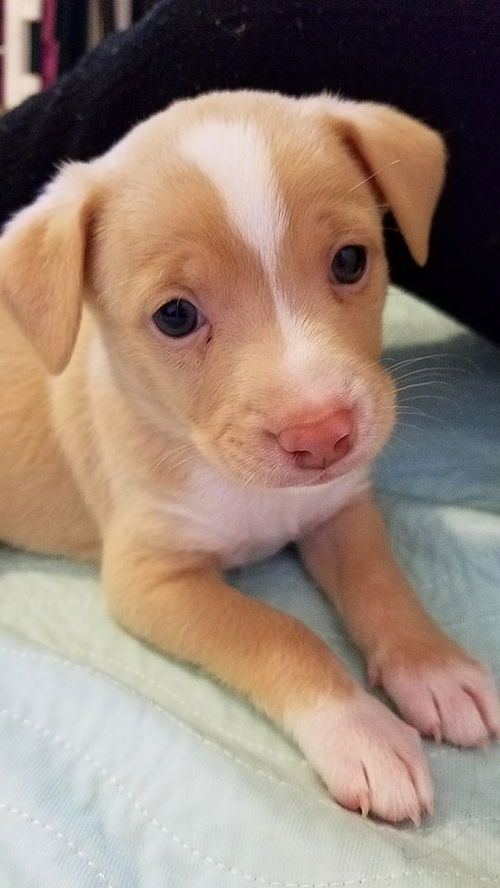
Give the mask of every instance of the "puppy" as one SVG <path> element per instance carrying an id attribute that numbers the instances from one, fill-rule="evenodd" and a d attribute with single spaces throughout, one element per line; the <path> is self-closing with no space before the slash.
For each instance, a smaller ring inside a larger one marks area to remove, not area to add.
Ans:
<path id="1" fill-rule="evenodd" d="M 34 203 L 11 220 L 0 241 L 0 537 L 12 545 L 101 563 L 103 588 L 111 612 L 130 632 L 176 657 L 195 663 L 242 693 L 293 737 L 338 803 L 395 822 L 432 810 L 432 788 L 418 733 L 464 746 L 482 745 L 499 732 L 499 707 L 491 678 L 431 621 L 395 562 L 370 489 L 370 466 L 392 431 L 395 387 L 379 364 L 382 314 L 387 285 L 381 218 L 390 207 L 417 263 L 425 263 L 430 221 L 442 185 L 445 155 L 441 138 L 428 127 L 387 106 L 321 97 L 298 99 L 255 92 L 210 94 L 176 104 L 138 126 L 108 153 L 89 164 L 68 164 Z M 339 610 L 365 657 L 370 680 L 384 688 L 408 724 L 357 685 L 329 648 L 302 623 L 229 587 L 222 570 L 269 555 L 294 540 L 309 572 Z"/>

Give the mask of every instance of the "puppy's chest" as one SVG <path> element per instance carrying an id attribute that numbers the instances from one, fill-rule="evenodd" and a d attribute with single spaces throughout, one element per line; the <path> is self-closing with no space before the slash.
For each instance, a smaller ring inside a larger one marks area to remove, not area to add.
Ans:
<path id="1" fill-rule="evenodd" d="M 313 487 L 256 491 L 244 489 L 210 473 L 195 471 L 182 501 L 177 499 L 163 505 L 182 544 L 194 550 L 214 553 L 221 558 L 224 567 L 232 567 L 267 557 L 291 541 L 297 540 L 335 514 L 369 483 L 365 470 L 355 472 L 326 484 Z"/>

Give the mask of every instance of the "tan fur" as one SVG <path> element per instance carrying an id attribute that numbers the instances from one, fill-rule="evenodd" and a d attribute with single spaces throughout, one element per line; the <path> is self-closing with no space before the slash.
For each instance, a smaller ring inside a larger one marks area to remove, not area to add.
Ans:
<path id="1" fill-rule="evenodd" d="M 394 413 L 393 383 L 380 366 L 381 320 L 387 282 L 379 203 L 381 194 L 393 211 L 417 261 L 425 260 L 430 221 L 443 179 L 444 150 L 436 133 L 392 109 L 320 97 L 300 100 L 259 93 L 214 94 L 175 105 L 136 128 L 110 152 L 92 163 L 68 165 L 35 203 L 12 220 L 0 240 L 0 476 L 0 537 L 17 546 L 103 562 L 103 589 L 115 617 L 133 633 L 180 658 L 194 662 L 243 693 L 295 736 L 339 802 L 398 821 L 432 807 L 430 784 L 416 735 L 377 703 L 373 740 L 369 741 L 372 706 L 327 647 L 302 624 L 231 589 L 220 577 L 222 567 L 267 554 L 291 539 L 300 540 L 306 565 L 341 609 L 372 670 L 406 711 L 398 673 L 471 661 L 430 622 L 394 564 L 374 507 L 366 503 L 370 463 L 390 434 Z M 194 126 L 212 120 L 244 126 L 248 120 L 261 135 L 286 216 L 274 267 L 270 270 L 234 223 L 218 188 L 182 151 L 180 138 Z M 339 404 L 352 410 L 357 425 L 355 442 L 343 461 L 315 474 L 294 464 L 276 443 L 279 430 Z M 150 318 L 162 304 L 177 297 L 193 299 L 211 323 L 184 340 L 171 340 L 159 333 Z M 348 289 L 333 283 L 328 270 L 334 253 L 347 243 L 363 243 L 369 250 L 365 278 Z M 346 754 L 337 761 L 313 740 L 332 726 L 346 725 Z M 496 703 L 483 689 L 480 670 L 476 692 L 488 713 L 482 734 L 498 730 Z M 371 774 L 373 786 L 385 768 L 388 780 L 382 791 L 365 787 Z M 483 742 L 482 736 L 455 732 L 456 742 Z M 410 720 L 424 731 L 427 727 L 411 712 Z"/>

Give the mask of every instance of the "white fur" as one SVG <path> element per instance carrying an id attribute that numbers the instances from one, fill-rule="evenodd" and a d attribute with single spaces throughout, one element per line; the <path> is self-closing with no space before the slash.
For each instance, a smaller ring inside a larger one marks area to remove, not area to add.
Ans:
<path id="1" fill-rule="evenodd" d="M 439 742 L 445 740 L 459 746 L 469 747 L 487 745 L 491 735 L 498 736 L 500 732 L 500 706 L 493 680 L 479 664 L 458 657 L 439 667 L 423 664 L 413 670 L 402 670 L 389 661 L 381 668 L 371 663 L 370 673 L 376 682 L 382 684 L 397 705 L 404 718 L 417 728 L 423 734 L 432 736 Z"/>
<path id="2" fill-rule="evenodd" d="M 282 360 L 283 369 L 285 377 L 295 390 L 307 389 L 306 393 L 312 406 L 314 406 L 314 398 L 310 383 L 315 376 L 318 368 L 324 366 L 324 345 L 319 332 L 307 317 L 292 311 L 280 294 L 277 303 L 277 314 L 284 345 Z"/>
<path id="3" fill-rule="evenodd" d="M 191 549 L 217 553 L 226 568 L 265 558 L 277 551 L 290 541 L 297 539 L 332 516 L 368 484 L 368 469 L 364 467 L 328 483 L 311 487 L 252 490 L 222 477 L 211 468 L 199 466 L 192 470 L 189 489 L 183 492 L 182 499 L 168 501 L 159 507 L 175 521 L 176 533 L 180 540 L 184 536 Z"/>
<path id="4" fill-rule="evenodd" d="M 361 811 L 365 815 L 370 812 L 394 822 L 409 818 L 418 824 L 422 812 L 432 812 L 433 804 L 432 784 L 418 734 L 375 698 L 358 688 L 353 694 L 345 699 L 326 697 L 299 713 L 289 714 L 285 718 L 286 726 L 308 759 L 323 779 L 332 796 L 347 808 Z"/>
<path id="5" fill-rule="evenodd" d="M 286 210 L 274 176 L 271 157 L 264 134 L 254 121 L 242 120 L 233 122 L 211 119 L 195 126 L 186 132 L 180 142 L 180 151 L 208 177 L 219 193 L 224 202 L 230 219 L 247 244 L 257 252 L 270 279 L 275 280 L 278 253 L 286 223 Z"/>

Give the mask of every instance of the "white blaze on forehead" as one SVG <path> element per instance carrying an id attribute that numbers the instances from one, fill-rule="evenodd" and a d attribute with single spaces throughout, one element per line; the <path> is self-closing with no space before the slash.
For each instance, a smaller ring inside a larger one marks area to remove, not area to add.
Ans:
<path id="1" fill-rule="evenodd" d="M 323 354 L 318 332 L 303 313 L 295 313 L 279 282 L 278 256 L 287 221 L 285 203 L 279 191 L 269 149 L 263 132 L 255 122 L 246 120 L 233 122 L 210 119 L 193 127 L 184 134 L 180 142 L 181 152 L 204 173 L 216 188 L 224 203 L 231 221 L 245 241 L 257 252 L 267 273 L 272 293 L 276 315 L 284 343 L 283 368 L 287 378 L 293 378 L 297 385 L 306 387 Z"/>
<path id="2" fill-rule="evenodd" d="M 230 219 L 246 242 L 257 252 L 270 278 L 274 281 L 277 270 L 277 257 L 286 223 L 286 212 L 283 199 L 278 190 L 269 149 L 264 134 L 255 122 L 243 119 L 236 122 L 211 119 L 196 125 L 185 133 L 180 142 L 181 151 L 207 176 L 218 191 L 225 204 Z"/>

